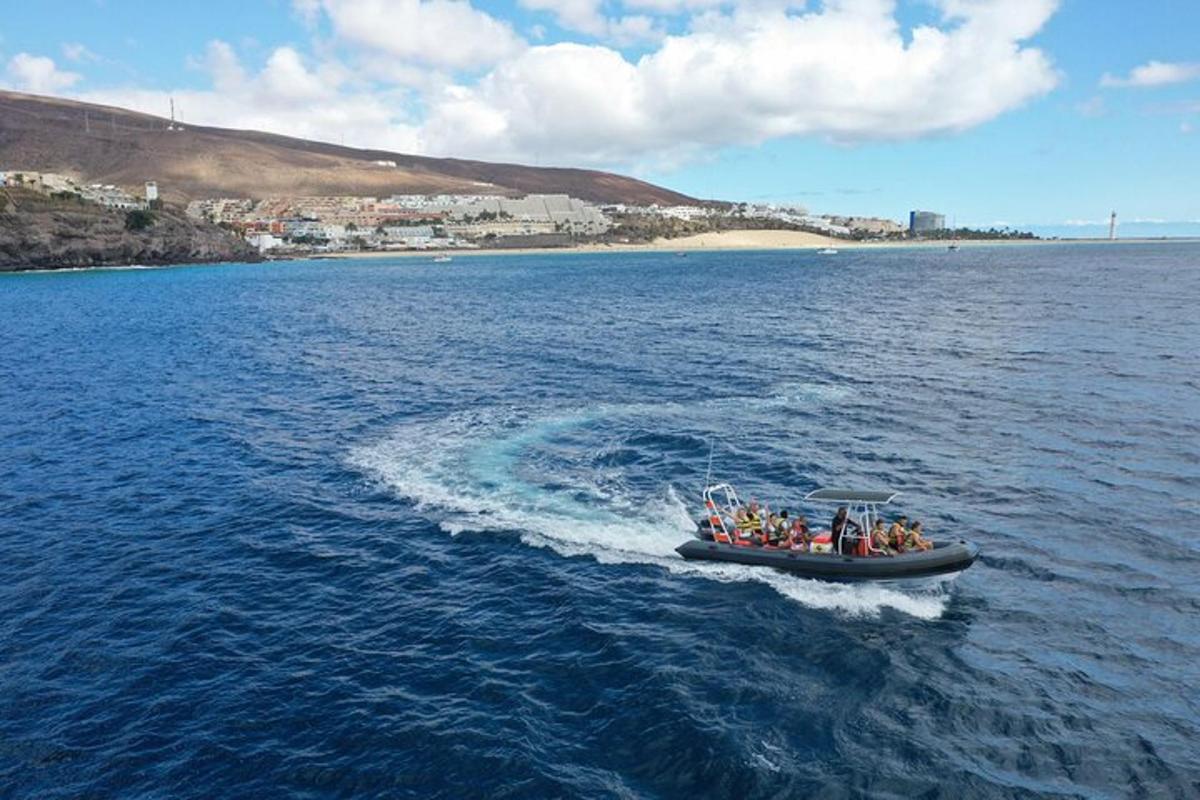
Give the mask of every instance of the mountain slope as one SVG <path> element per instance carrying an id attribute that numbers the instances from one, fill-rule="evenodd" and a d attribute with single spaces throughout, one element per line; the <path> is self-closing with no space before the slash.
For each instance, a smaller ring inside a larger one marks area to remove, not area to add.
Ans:
<path id="1" fill-rule="evenodd" d="M 170 131 L 169 120 L 137 112 L 63 99 L 0 91 L 0 169 L 64 172 L 91 182 L 110 183 L 139 191 L 145 180 L 157 180 L 163 198 L 176 202 L 208 197 L 261 197 L 271 195 L 387 195 L 395 193 L 456 193 L 489 194 L 564 193 L 599 203 L 662 204 L 696 203 L 692 198 L 633 178 L 591 170 L 533 167 L 455 159 L 443 159 L 345 147 L 267 133 L 188 125 Z M 392 161 L 396 167 L 376 165 L 373 161 Z"/>

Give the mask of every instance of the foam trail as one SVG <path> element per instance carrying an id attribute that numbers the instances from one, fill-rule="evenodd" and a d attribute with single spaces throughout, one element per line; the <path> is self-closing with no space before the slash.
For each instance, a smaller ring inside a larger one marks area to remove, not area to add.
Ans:
<path id="1" fill-rule="evenodd" d="M 852 614 L 873 615 L 886 605 L 921 619 L 940 617 L 946 602 L 945 593 L 910 594 L 880 585 L 829 584 L 742 565 L 683 561 L 673 549 L 693 533 L 694 524 L 687 506 L 670 486 L 659 497 L 637 498 L 616 483 L 597 480 L 596 468 L 583 456 L 562 464 L 563 448 L 550 446 L 555 436 L 571 434 L 608 417 L 634 415 L 644 418 L 649 409 L 633 406 L 605 406 L 573 414 L 530 419 L 498 409 L 482 409 L 406 426 L 379 443 L 353 451 L 350 463 L 376 477 L 451 535 L 466 531 L 516 532 L 528 545 L 549 548 L 565 556 L 589 556 L 604 564 L 654 564 L 676 574 L 726 582 L 756 581 L 767 584 L 785 597 L 813 608 L 833 609 Z M 550 473 L 539 482 L 538 469 Z"/>

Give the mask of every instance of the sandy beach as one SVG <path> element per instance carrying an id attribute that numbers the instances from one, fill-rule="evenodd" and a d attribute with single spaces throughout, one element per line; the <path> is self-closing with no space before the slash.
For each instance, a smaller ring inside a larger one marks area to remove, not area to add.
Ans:
<path id="1" fill-rule="evenodd" d="M 806 232 L 779 230 L 736 230 L 707 233 L 673 239 L 660 239 L 649 243 L 627 244 L 584 244 L 560 248 L 463 249 L 412 251 L 346 251 L 316 254 L 308 257 L 322 259 L 359 259 L 409 257 L 431 257 L 442 254 L 467 257 L 475 255 L 518 255 L 543 253 L 652 252 L 675 252 L 682 253 L 708 251 L 763 250 L 810 250 L 823 249 L 848 250 L 898 248 L 920 248 L 945 249 L 949 243 L 943 240 L 868 242 L 848 241 Z M 1141 244 L 1168 241 L 1195 241 L 1182 239 L 1143 239 L 1127 238 L 1110 241 L 1106 239 L 1033 239 L 963 240 L 958 243 L 963 248 L 1079 244 Z"/>

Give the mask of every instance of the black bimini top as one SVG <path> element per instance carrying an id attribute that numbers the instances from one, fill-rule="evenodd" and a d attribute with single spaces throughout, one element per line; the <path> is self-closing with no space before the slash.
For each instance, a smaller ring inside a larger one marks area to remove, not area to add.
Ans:
<path id="1" fill-rule="evenodd" d="M 864 491 L 837 489 L 818 489 L 805 496 L 805 500 L 815 500 L 836 502 L 857 503 L 888 504 L 901 492 L 885 491 Z"/>

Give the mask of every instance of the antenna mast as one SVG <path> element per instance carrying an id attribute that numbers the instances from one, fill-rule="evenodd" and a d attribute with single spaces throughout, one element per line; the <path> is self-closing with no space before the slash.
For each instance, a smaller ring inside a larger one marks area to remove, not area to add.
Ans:
<path id="1" fill-rule="evenodd" d="M 710 438 L 710 451 L 708 459 L 705 482 L 705 490 L 710 484 L 711 470 L 713 459 L 713 454 L 715 447 L 715 441 Z"/>

